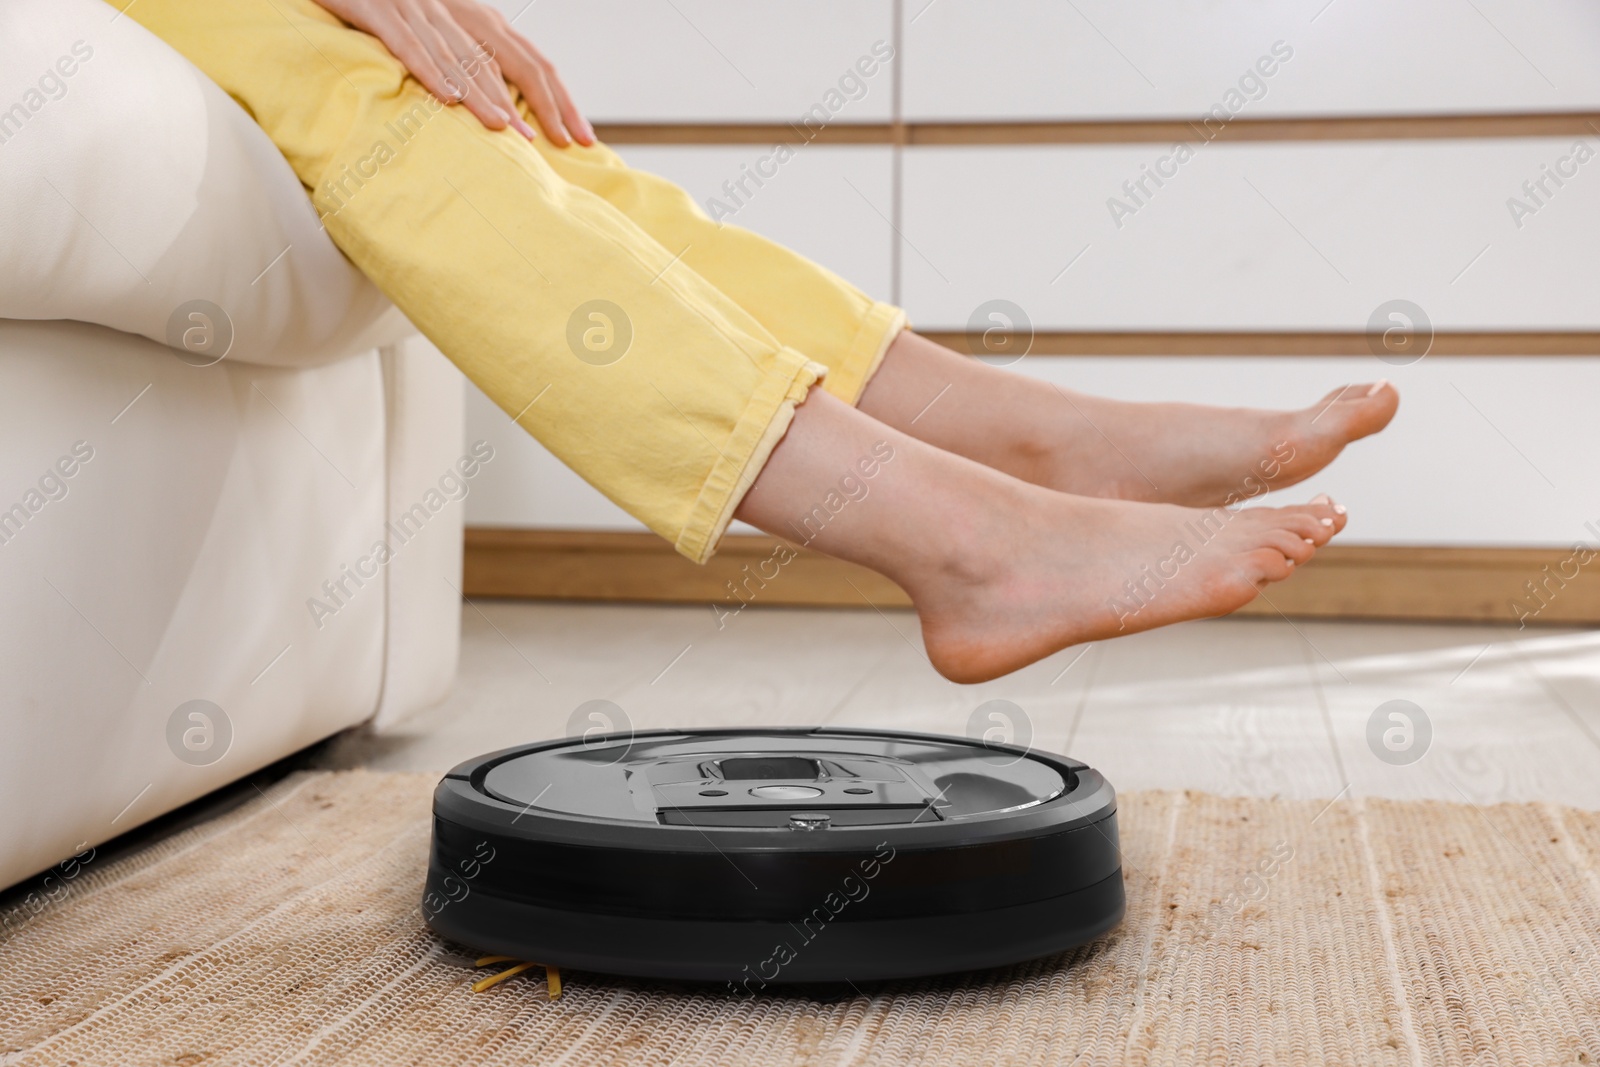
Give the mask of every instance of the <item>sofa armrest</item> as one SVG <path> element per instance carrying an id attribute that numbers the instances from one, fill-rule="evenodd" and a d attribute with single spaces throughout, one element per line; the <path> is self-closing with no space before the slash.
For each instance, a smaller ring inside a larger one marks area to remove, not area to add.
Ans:
<path id="1" fill-rule="evenodd" d="M 443 699 L 454 680 L 459 652 L 465 495 L 482 459 L 464 445 L 464 377 L 430 343 L 416 337 L 380 349 L 386 390 L 388 471 L 385 539 L 392 554 L 386 573 L 388 601 L 382 690 L 372 724 L 379 731 Z"/>
<path id="2" fill-rule="evenodd" d="M 134 21 L 100 0 L 8 0 L 0 5 L 0 201 L 15 208 L 0 213 L 0 318 L 89 321 L 182 349 L 196 367 L 220 361 L 310 367 L 361 354 L 411 333 L 410 323 L 333 245 L 285 158 L 241 106 L 178 53 Z"/>
<path id="3" fill-rule="evenodd" d="M 387 517 L 386 400 L 382 361 L 375 350 L 312 368 L 279 368 L 225 361 L 204 369 L 188 365 L 165 346 L 99 325 L 0 320 L 0 638 L 0 810 L 0 887 L 4 887 L 371 717 L 382 692 L 389 611 L 382 584 L 364 562 Z M 434 613 L 452 662 L 458 609 Z M 17 913 L 0 906 L 0 928 Z"/>

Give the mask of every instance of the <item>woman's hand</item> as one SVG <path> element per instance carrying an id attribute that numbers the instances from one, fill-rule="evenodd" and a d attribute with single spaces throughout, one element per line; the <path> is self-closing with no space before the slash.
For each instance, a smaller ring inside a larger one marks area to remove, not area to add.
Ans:
<path id="1" fill-rule="evenodd" d="M 519 117 L 506 86 L 507 79 L 518 88 L 551 142 L 564 147 L 574 140 L 587 146 L 596 142 L 593 129 L 576 108 L 551 63 L 496 10 L 476 0 L 316 0 L 321 6 L 351 25 L 380 39 L 423 86 L 444 102 L 460 102 L 488 128 L 498 130 L 511 126 L 531 139 L 536 133 Z"/>

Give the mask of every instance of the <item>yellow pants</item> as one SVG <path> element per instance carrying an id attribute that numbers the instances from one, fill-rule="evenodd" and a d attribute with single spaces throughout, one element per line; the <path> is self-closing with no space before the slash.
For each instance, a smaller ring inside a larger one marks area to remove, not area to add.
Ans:
<path id="1" fill-rule="evenodd" d="M 554 148 L 543 135 L 531 143 L 513 130 L 490 132 L 461 106 L 444 107 L 416 82 L 377 39 L 348 27 L 311 0 L 138 0 L 127 13 L 170 44 L 239 101 L 272 139 L 298 174 L 335 243 L 480 388 L 563 462 L 697 563 L 708 557 L 813 383 L 853 404 L 906 319 L 810 261 L 748 231 L 710 221 L 683 189 L 627 167 L 605 146 Z"/>

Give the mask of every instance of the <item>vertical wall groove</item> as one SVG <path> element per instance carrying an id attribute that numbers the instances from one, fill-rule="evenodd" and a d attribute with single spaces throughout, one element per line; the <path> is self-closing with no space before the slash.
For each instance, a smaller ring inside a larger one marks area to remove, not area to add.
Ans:
<path id="1" fill-rule="evenodd" d="M 903 202 L 903 154 L 907 136 L 903 105 L 904 66 L 904 0 L 892 0 L 892 34 L 894 53 L 891 87 L 891 217 L 894 223 L 891 238 L 890 282 L 890 301 L 898 306 L 903 302 L 902 288 Z"/>

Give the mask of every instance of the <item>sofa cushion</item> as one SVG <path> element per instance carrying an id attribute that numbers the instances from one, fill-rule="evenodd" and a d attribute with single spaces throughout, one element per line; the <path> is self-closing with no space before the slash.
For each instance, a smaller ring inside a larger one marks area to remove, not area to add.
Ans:
<path id="1" fill-rule="evenodd" d="M 302 186 L 277 150 L 241 107 L 169 46 L 101 0 L 8 0 L 0 6 L 0 202 L 9 206 L 0 216 L 0 318 L 73 319 L 96 323 L 185 347 L 184 359 L 201 364 L 220 358 L 268 364 L 316 364 L 412 333 L 402 315 L 342 256 L 321 228 Z"/>

